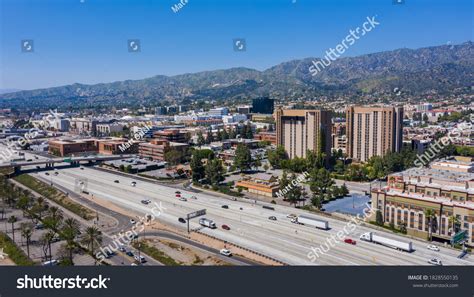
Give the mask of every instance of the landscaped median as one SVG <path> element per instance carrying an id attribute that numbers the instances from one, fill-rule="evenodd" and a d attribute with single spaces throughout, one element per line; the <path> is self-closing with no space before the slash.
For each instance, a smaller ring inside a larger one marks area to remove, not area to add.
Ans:
<path id="1" fill-rule="evenodd" d="M 8 255 L 9 260 L 10 259 L 16 264 L 20 266 L 31 266 L 35 265 L 35 262 L 28 258 L 26 254 L 3 232 L 0 232 L 0 248 L 3 248 L 3 252 Z"/>
<path id="2" fill-rule="evenodd" d="M 95 213 L 91 210 L 85 207 L 74 201 L 63 193 L 43 182 L 38 180 L 31 176 L 26 174 L 24 174 L 14 177 L 14 180 L 22 184 L 30 189 L 51 200 L 70 211 L 76 214 L 84 219 L 90 220 L 96 217 Z"/>
<path id="3" fill-rule="evenodd" d="M 181 264 L 170 257 L 163 252 L 152 246 L 149 246 L 146 242 L 142 241 L 138 242 L 140 243 L 134 242 L 133 244 L 134 248 L 138 249 L 158 261 L 163 264 L 167 266 L 180 266 Z"/>

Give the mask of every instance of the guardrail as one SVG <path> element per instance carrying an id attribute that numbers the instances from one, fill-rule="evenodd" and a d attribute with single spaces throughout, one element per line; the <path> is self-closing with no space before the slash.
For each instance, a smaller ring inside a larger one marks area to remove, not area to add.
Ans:
<path id="1" fill-rule="evenodd" d="M 261 253 L 242 246 L 232 242 L 226 241 L 223 240 L 214 236 L 201 232 L 198 230 L 194 230 L 192 231 L 210 238 L 224 242 L 226 244 L 232 245 L 236 247 L 249 252 L 257 255 L 264 258 L 271 260 L 284 266 L 289 266 L 289 264 L 282 261 L 278 260 L 274 258 Z"/>

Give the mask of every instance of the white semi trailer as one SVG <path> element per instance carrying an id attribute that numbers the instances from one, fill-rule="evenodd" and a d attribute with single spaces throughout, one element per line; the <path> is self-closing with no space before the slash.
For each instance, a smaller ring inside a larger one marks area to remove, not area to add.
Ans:
<path id="1" fill-rule="evenodd" d="M 295 219 L 297 223 L 314 227 L 325 230 L 329 229 L 329 225 L 328 221 L 323 220 L 307 216 L 301 215 L 300 215 Z"/>
<path id="2" fill-rule="evenodd" d="M 359 239 L 366 241 L 380 244 L 385 246 L 404 251 L 411 252 L 413 251 L 413 246 L 412 242 L 405 242 L 397 240 L 384 237 L 376 234 L 372 232 L 368 232 L 361 235 Z"/>
<path id="3" fill-rule="evenodd" d="M 216 227 L 216 225 L 214 221 L 206 218 L 201 218 L 199 221 L 200 225 L 213 229 L 217 228 Z"/>

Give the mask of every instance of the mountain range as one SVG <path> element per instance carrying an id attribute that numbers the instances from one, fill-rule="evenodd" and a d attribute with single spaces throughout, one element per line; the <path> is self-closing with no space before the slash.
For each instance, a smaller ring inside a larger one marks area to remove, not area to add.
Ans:
<path id="1" fill-rule="evenodd" d="M 34 109 L 39 108 L 77 108 L 103 106 L 128 107 L 159 104 L 164 101 L 169 102 L 176 102 L 200 100 L 221 100 L 236 102 L 262 96 L 283 100 L 288 99 L 312 100 L 320 98 L 348 98 L 354 100 L 364 97 L 382 96 L 392 96 L 395 89 L 404 96 L 413 97 L 434 94 L 471 93 L 474 79 L 474 47 L 472 41 L 457 45 L 445 45 L 414 49 L 401 49 L 358 56 L 341 58 L 334 61 L 313 77 L 308 69 L 317 58 L 308 58 L 284 62 L 263 71 L 246 68 L 233 68 L 170 76 L 159 75 L 139 80 L 130 80 L 89 85 L 76 83 L 71 85 L 41 89 L 20 91 L 0 95 L 0 108 Z"/>

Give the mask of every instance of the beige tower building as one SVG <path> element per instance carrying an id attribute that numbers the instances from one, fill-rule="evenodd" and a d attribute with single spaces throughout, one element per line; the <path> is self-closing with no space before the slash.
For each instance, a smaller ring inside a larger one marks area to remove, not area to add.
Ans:
<path id="1" fill-rule="evenodd" d="M 331 112 L 323 110 L 307 110 L 279 109 L 275 111 L 276 121 L 277 144 L 284 147 L 290 159 L 297 157 L 306 157 L 307 150 L 319 152 L 320 151 L 324 152 L 329 158 L 331 151 Z"/>
<path id="2" fill-rule="evenodd" d="M 402 145 L 403 107 L 356 107 L 352 106 L 347 108 L 346 113 L 346 125 L 347 137 L 346 152 L 348 156 L 356 161 L 365 162 L 373 156 L 383 156 L 389 152 L 400 152 Z"/>

